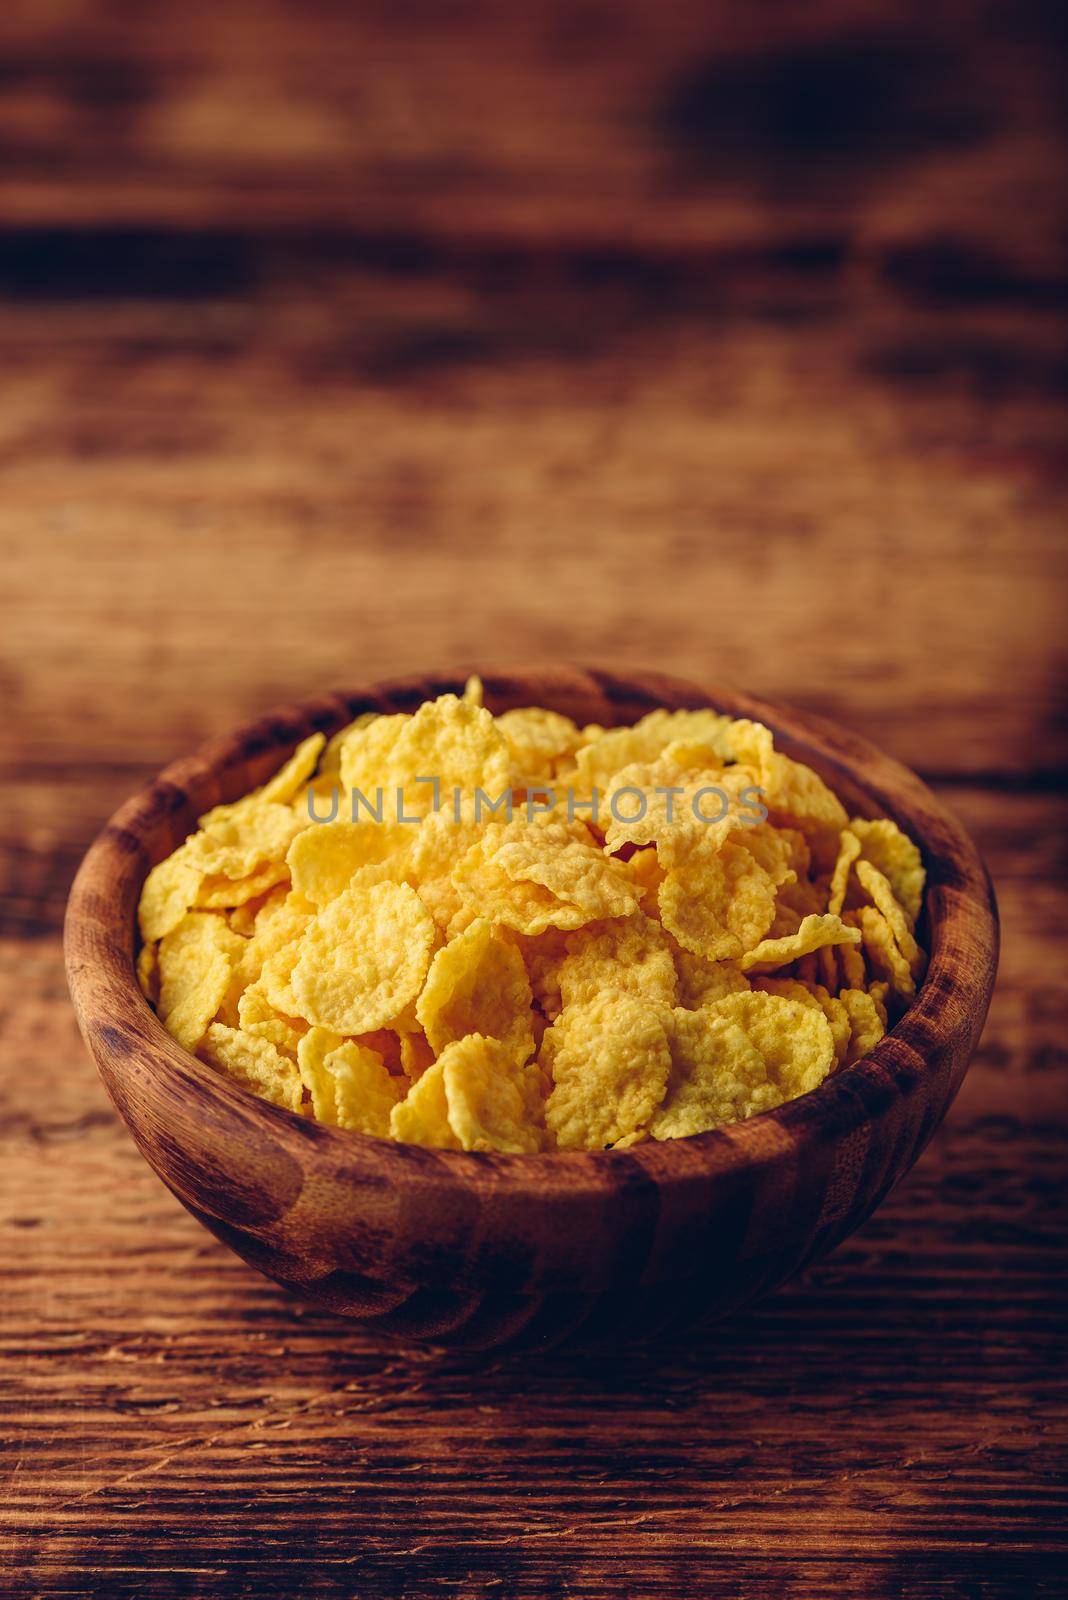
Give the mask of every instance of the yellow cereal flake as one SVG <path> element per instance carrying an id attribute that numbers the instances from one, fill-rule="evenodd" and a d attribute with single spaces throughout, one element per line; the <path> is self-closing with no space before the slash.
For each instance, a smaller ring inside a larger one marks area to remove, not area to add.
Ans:
<path id="1" fill-rule="evenodd" d="M 344 1034 L 364 1033 L 391 1023 L 417 995 L 425 979 L 435 935 L 433 921 L 414 890 L 407 885 L 384 882 L 367 885 L 357 882 L 328 904 L 310 924 L 302 936 L 290 983 L 297 1003 L 295 1013 L 311 1023 Z"/>
<path id="2" fill-rule="evenodd" d="M 352 1039 L 343 1039 L 326 1029 L 313 1027 L 301 1038 L 297 1058 L 300 1077 L 310 1096 L 314 1117 L 320 1122 L 379 1137 L 388 1137 L 391 1112 L 402 1096 L 403 1081 L 392 1078 L 378 1052 Z"/>
<path id="3" fill-rule="evenodd" d="M 566 954 L 558 967 L 557 978 L 562 1005 L 569 1007 L 589 1004 L 601 993 L 616 992 L 656 1001 L 670 1008 L 675 1002 L 677 980 L 669 936 L 660 924 L 638 910 L 629 917 L 590 925 L 566 937 Z"/>
<path id="4" fill-rule="evenodd" d="M 589 837 L 583 837 L 584 830 L 559 821 L 534 822 L 516 818 L 511 824 L 491 824 L 483 838 L 491 862 L 513 882 L 539 884 L 558 898 L 587 912 L 587 920 L 624 916 L 637 909 L 638 897 L 628 875 L 619 863 L 607 858 Z"/>
<path id="5" fill-rule="evenodd" d="M 542 1147 L 544 1137 L 538 1125 L 541 1111 L 540 1075 L 536 1066 L 522 1064 L 504 1042 L 475 1033 L 456 1040 L 443 1051 L 436 1066 L 442 1073 L 449 1126 L 464 1150 L 534 1153 Z"/>
<path id="6" fill-rule="evenodd" d="M 530 882 L 513 880 L 493 861 L 490 843 L 480 837 L 471 847 L 453 870 L 451 882 L 459 897 L 461 910 L 466 912 L 467 922 L 481 914 L 495 924 L 529 936 L 541 934 L 552 928 L 578 928 L 591 918 L 581 908 L 559 898 L 543 886 Z M 448 926 L 460 931 L 455 918 Z"/>
<path id="7" fill-rule="evenodd" d="M 624 1150 L 629 1149 L 641 1143 L 648 1141 L 649 1135 L 645 1129 L 639 1129 L 615 1141 L 609 1148 L 613 1150 Z"/>
<path id="8" fill-rule="evenodd" d="M 808 1006 L 813 1009 L 821 1009 L 819 1001 L 814 992 L 796 978 L 758 975 L 752 979 L 751 986 L 754 991 L 780 996 Z"/>
<path id="9" fill-rule="evenodd" d="M 674 943 L 673 954 L 677 977 L 677 1003 L 682 1009 L 696 1010 L 730 994 L 749 989 L 749 981 L 736 962 L 727 960 L 710 962 Z"/>
<path id="10" fill-rule="evenodd" d="M 452 881 L 467 912 L 531 936 L 550 928 L 575 929 L 591 921 L 628 914 L 637 908 L 638 895 L 623 866 L 606 858 L 593 843 L 581 840 L 564 823 L 531 823 L 517 819 L 512 824 L 490 824 L 453 870 Z"/>
<path id="11" fill-rule="evenodd" d="M 886 1018 L 880 1015 L 875 1001 L 870 994 L 858 989 L 842 989 L 838 998 L 849 1019 L 850 1035 L 845 1062 L 850 1065 L 870 1053 L 884 1035 Z"/>
<path id="12" fill-rule="evenodd" d="M 377 718 L 379 713 L 372 711 L 367 711 L 360 714 L 351 722 L 331 736 L 325 746 L 318 764 L 318 775 L 314 782 L 318 783 L 319 779 L 327 780 L 330 785 L 340 778 L 341 753 L 347 742 Z"/>
<path id="13" fill-rule="evenodd" d="M 835 948 L 834 953 L 841 971 L 842 985 L 849 988 L 863 989 L 867 981 L 864 958 L 860 948 L 855 945 L 846 944 Z M 859 930 L 859 924 L 855 911 L 845 911 L 840 915 L 844 924 Z"/>
<path id="14" fill-rule="evenodd" d="M 659 891 L 659 905 L 662 922 L 684 948 L 712 962 L 737 959 L 758 944 L 772 923 L 775 911 L 775 884 L 746 847 L 727 841 L 718 852 L 696 849 L 682 865 L 667 872 Z"/>
<path id="15" fill-rule="evenodd" d="M 398 1064 L 401 1070 L 411 1082 L 415 1082 L 434 1063 L 435 1053 L 422 1030 L 406 1030 L 396 1035 L 398 1050 Z"/>
<path id="16" fill-rule="evenodd" d="M 204 872 L 240 881 L 253 874 L 265 864 L 283 862 L 289 845 L 301 826 L 289 806 L 257 799 L 253 803 L 219 807 L 201 822 L 201 832 L 191 836 Z"/>
<path id="17" fill-rule="evenodd" d="M 288 881 L 288 871 L 284 861 L 266 863 L 244 878 L 233 880 L 222 874 L 206 874 L 200 881 L 192 904 L 201 909 L 227 909 L 243 907 L 247 902 L 258 900 L 274 887 Z"/>
<path id="18" fill-rule="evenodd" d="M 824 985 L 814 984 L 811 991 L 821 1005 L 831 1030 L 835 1056 L 835 1069 L 846 1063 L 851 1035 L 851 1026 L 849 1014 L 838 996 L 832 995 Z"/>
<path id="19" fill-rule="evenodd" d="M 255 918 L 252 933 L 234 969 L 229 994 L 234 1005 L 243 989 L 260 977 L 270 959 L 297 940 L 309 923 L 312 915 L 287 888 L 283 887 L 269 895 Z"/>
<path id="20" fill-rule="evenodd" d="M 786 863 L 793 875 L 793 880 L 805 881 L 811 873 L 813 864 L 813 854 L 811 846 L 807 838 L 800 830 L 783 826 L 772 829 L 769 824 L 759 824 L 749 828 L 746 835 L 761 833 L 766 826 L 774 837 L 782 843 L 786 851 Z"/>
<path id="21" fill-rule="evenodd" d="M 340 821 L 313 825 L 297 835 L 288 849 L 287 862 L 293 888 L 319 909 L 346 890 L 357 873 L 371 867 L 386 867 L 388 875 L 402 881 L 415 841 L 416 827 L 401 823 L 366 819 L 354 822 Z"/>
<path id="22" fill-rule="evenodd" d="M 509 929 L 502 929 L 503 935 L 519 950 L 524 962 L 536 1006 L 550 1021 L 555 1019 L 562 1007 L 559 976 L 561 966 L 567 954 L 569 934 L 556 928 L 549 928 L 538 936 L 528 937 Z"/>
<path id="23" fill-rule="evenodd" d="M 764 1056 L 770 1074 L 784 1089 L 783 1099 L 788 1099 L 817 1087 L 829 1071 L 833 1057 L 833 1042 L 830 1027 L 825 1018 L 818 1018 L 815 1012 L 780 997 L 751 992 L 729 996 L 711 1008 L 716 1013 L 738 1023 Z M 799 1023 L 797 1011 L 806 1013 L 804 1023 Z"/>
<path id="24" fill-rule="evenodd" d="M 481 917 L 435 953 L 416 1007 L 416 1016 L 434 1053 L 440 1055 L 449 1045 L 473 1033 L 499 1041 L 519 1061 L 524 1061 L 534 1052 L 531 1019 L 532 993 L 521 954 L 496 931 L 489 921 Z"/>
<path id="25" fill-rule="evenodd" d="M 773 1087 L 768 1083 L 764 1059 L 739 1025 L 708 1010 L 693 1011 L 681 1010 L 672 1015 L 669 1032 L 672 1067 L 667 1096 L 649 1124 L 649 1134 L 659 1140 L 699 1134 L 778 1104 Z"/>
<path id="26" fill-rule="evenodd" d="M 742 1120 L 819 1086 L 835 1059 L 831 1031 L 821 1007 L 755 991 L 731 996 L 699 1012 L 674 1011 L 669 1030 L 672 1058 L 672 1073 L 667 1098 L 648 1129 L 655 1139 L 671 1138 L 706 1131 L 729 1122 Z"/>
<path id="27" fill-rule="evenodd" d="M 840 836 L 837 857 L 831 878 L 828 896 L 827 910 L 829 914 L 839 915 L 843 909 L 850 870 L 860 853 L 860 841 L 851 829 L 844 829 Z"/>
<path id="28" fill-rule="evenodd" d="M 729 837 L 731 841 L 747 850 L 767 875 L 776 889 L 781 891 L 780 897 L 810 891 L 811 885 L 797 883 L 797 873 L 793 864 L 794 860 L 810 855 L 806 846 L 800 851 L 797 842 L 802 837 L 794 830 L 776 830 L 766 823 L 734 828 Z"/>
<path id="29" fill-rule="evenodd" d="M 220 1024 L 211 1024 L 197 1052 L 206 1063 L 271 1103 L 299 1113 L 302 1109 L 302 1083 L 295 1063 L 279 1053 L 269 1041 Z"/>
<path id="30" fill-rule="evenodd" d="M 306 1033 L 308 1025 L 303 1019 L 285 1015 L 272 1005 L 261 982 L 254 982 L 244 989 L 237 1001 L 237 1012 L 240 1029 L 246 1034 L 266 1038 L 283 1054 L 295 1059 L 302 1036 Z"/>
<path id="31" fill-rule="evenodd" d="M 753 992 L 729 996 L 709 1009 L 713 1014 L 737 1023 L 764 1058 L 769 1080 L 776 1086 L 780 1103 L 817 1088 L 831 1069 L 834 1061 L 834 1042 L 830 1025 L 823 1012 L 779 996 Z"/>
<path id="32" fill-rule="evenodd" d="M 288 889 L 288 884 L 281 882 L 258 896 L 254 896 L 227 910 L 226 919 L 232 931 L 250 939 L 255 931 L 256 919 L 266 903 L 271 893 L 278 889 Z"/>
<path id="33" fill-rule="evenodd" d="M 732 724 L 725 740 L 735 759 L 753 773 L 756 783 L 762 791 L 763 802 L 776 821 L 784 821 L 809 837 L 829 833 L 837 836 L 847 824 L 847 813 L 837 798 L 824 782 L 811 768 L 775 750 L 771 731 L 761 724 L 740 719 Z"/>
<path id="34" fill-rule="evenodd" d="M 658 916 L 658 892 L 666 871 L 660 866 L 655 848 L 637 849 L 624 863 L 628 874 L 639 895 L 641 909 L 651 916 Z"/>
<path id="35" fill-rule="evenodd" d="M 915 994 L 916 984 L 908 962 L 899 948 L 889 924 L 881 912 L 870 906 L 863 906 L 855 913 L 861 933 L 865 954 L 879 976 L 887 981 L 891 991 L 904 1001 L 910 1001 Z"/>
<path id="36" fill-rule="evenodd" d="M 199 847 L 194 851 L 195 837 L 150 870 L 142 890 L 139 906 L 139 925 L 142 938 L 146 943 L 157 941 L 176 928 L 192 905 L 204 874 L 198 858 Z"/>
<path id="37" fill-rule="evenodd" d="M 870 983 L 866 991 L 875 1006 L 878 1015 L 882 1023 L 884 1030 L 888 1027 L 888 1018 L 887 1003 L 889 992 L 889 984 L 881 980 Z"/>
<path id="38" fill-rule="evenodd" d="M 326 742 L 323 733 L 314 733 L 302 742 L 287 762 L 260 791 L 259 798 L 264 802 L 290 805 L 313 774 Z"/>
<path id="39" fill-rule="evenodd" d="M 204 909 L 233 907 L 264 892 L 287 875 L 284 859 L 290 841 L 299 827 L 289 808 L 257 801 L 253 806 L 221 806 L 202 820 L 207 824 L 148 874 L 138 910 L 143 939 L 158 939 L 175 928 L 187 910 L 198 904 Z"/>
<path id="40" fill-rule="evenodd" d="M 480 836 L 489 819 L 488 813 L 480 822 L 474 819 L 474 802 L 472 797 L 462 804 L 458 818 L 453 807 L 449 806 L 429 815 L 416 828 L 402 824 L 414 837 L 407 866 L 407 879 L 419 894 L 439 929 L 445 931 L 463 909 L 463 899 L 453 880 L 454 870 Z M 472 906 L 472 917 L 479 913 Z"/>
<path id="41" fill-rule="evenodd" d="M 614 777 L 624 768 L 634 764 L 654 762 L 676 741 L 700 741 L 713 750 L 718 749 L 731 719 L 709 710 L 681 711 L 654 710 L 632 726 L 601 731 L 578 752 L 576 760 L 580 780 L 587 793 L 595 787 L 604 792 Z"/>
<path id="42" fill-rule="evenodd" d="M 925 872 L 918 847 L 889 819 L 870 820 L 855 818 L 849 823 L 850 831 L 859 839 L 862 857 L 882 872 L 889 882 L 895 898 L 902 906 L 913 927 L 920 913 L 925 880 Z"/>
<path id="43" fill-rule="evenodd" d="M 293 974 L 301 953 L 301 944 L 297 938 L 289 941 L 264 961 L 256 981 L 269 1005 L 283 1015 L 297 1018 L 300 1013 L 300 1002 L 292 984 Z M 301 1020 L 309 1020 L 301 1016 Z"/>
<path id="44" fill-rule="evenodd" d="M 752 986 L 755 990 L 780 996 L 823 1011 L 831 1028 L 836 1067 L 845 1061 L 850 1039 L 850 1021 L 845 1008 L 824 986 L 817 984 L 808 987 L 797 978 L 758 976 L 753 979 Z"/>
<path id="45" fill-rule="evenodd" d="M 514 784 L 521 785 L 526 781 L 551 782 L 565 764 L 571 761 L 582 740 L 582 733 L 570 718 L 541 708 L 529 707 L 505 712 L 496 718 L 496 727 L 505 739 L 512 762 Z"/>
<path id="46" fill-rule="evenodd" d="M 159 965 L 158 946 L 154 943 L 148 943 L 143 945 L 138 954 L 136 965 L 138 983 L 145 998 L 151 1005 L 156 1006 L 159 1000 Z"/>
<path id="47" fill-rule="evenodd" d="M 265 808 L 279 807 L 292 810 L 293 803 L 314 772 L 326 741 L 324 735 L 316 733 L 301 742 L 292 756 L 267 783 L 232 802 L 217 805 L 198 819 L 200 830 L 209 832 L 225 824 L 235 824 Z"/>
<path id="48" fill-rule="evenodd" d="M 224 918 L 209 912 L 190 912 L 159 943 L 159 1014 L 168 1030 L 189 1051 L 195 1050 L 220 1006 L 226 993 L 233 968 L 245 943 L 229 929 Z"/>
<path id="49" fill-rule="evenodd" d="M 923 969 L 924 957 L 913 935 L 905 912 L 896 899 L 889 882 L 882 872 L 868 861 L 862 860 L 857 863 L 856 872 L 859 883 L 870 897 L 877 910 L 882 913 L 902 955 L 908 964 L 913 977 L 918 976 Z"/>
<path id="50" fill-rule="evenodd" d="M 424 816 L 436 808 L 436 800 L 450 796 L 455 788 L 472 797 L 478 788 L 495 800 L 509 784 L 510 758 L 507 744 L 487 710 L 452 694 L 424 703 L 414 715 L 381 717 L 351 736 L 341 750 L 341 777 L 346 791 L 358 790 L 373 804 L 377 789 L 382 787 L 391 800 L 399 788 L 407 814 Z"/>
<path id="51" fill-rule="evenodd" d="M 796 933 L 780 938 L 765 940 L 740 958 L 739 965 L 743 971 L 770 970 L 786 965 L 826 946 L 856 944 L 860 942 L 856 931 L 845 924 L 840 917 L 824 914 L 805 916 Z"/>
<path id="52" fill-rule="evenodd" d="M 566 1008 L 543 1041 L 543 1056 L 552 1073 L 553 1087 L 546 1105 L 546 1122 L 561 1149 L 600 1148 L 611 1145 L 645 1125 L 662 1100 L 666 1090 L 671 1061 L 662 1008 L 631 996 L 611 993 L 599 996 L 588 1005 Z"/>
<path id="53" fill-rule="evenodd" d="M 790 921 L 793 925 L 784 931 L 796 932 L 805 917 L 823 914 L 822 895 L 818 886 L 806 880 L 784 882 L 779 886 L 776 901 L 776 924 L 781 919 Z M 772 936 L 775 936 L 775 923 L 773 923 Z"/>
<path id="54" fill-rule="evenodd" d="M 394 1139 L 433 1148 L 460 1149 L 461 1145 L 449 1122 L 447 1101 L 442 1064 L 438 1061 L 425 1071 L 408 1091 L 406 1097 L 393 1108 L 390 1115 L 390 1134 Z"/>
<path id="55" fill-rule="evenodd" d="M 684 861 L 696 849 L 717 849 L 737 825 L 737 818 L 730 808 L 716 772 L 704 772 L 680 786 L 665 784 L 655 768 L 635 766 L 618 774 L 598 811 L 605 831 L 605 849 L 615 854 L 624 846 L 655 847 L 658 864 L 665 870 Z"/>

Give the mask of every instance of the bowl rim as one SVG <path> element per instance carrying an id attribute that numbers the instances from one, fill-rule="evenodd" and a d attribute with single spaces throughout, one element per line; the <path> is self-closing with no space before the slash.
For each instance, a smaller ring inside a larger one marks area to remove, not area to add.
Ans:
<path id="1" fill-rule="evenodd" d="M 170 764 L 119 807 L 87 850 L 69 895 L 64 934 L 68 982 L 83 1036 L 97 1060 L 102 1031 L 120 1017 L 175 1095 L 195 1098 L 207 1112 L 229 1107 L 246 1131 L 259 1125 L 270 1140 L 306 1160 L 310 1141 L 341 1175 L 373 1167 L 376 1180 L 422 1189 L 461 1176 L 468 1187 L 506 1197 L 538 1191 L 551 1199 L 610 1197 L 625 1163 L 659 1186 L 685 1185 L 756 1164 L 773 1163 L 815 1130 L 841 1136 L 872 1120 L 892 1099 L 915 1092 L 933 1060 L 956 1060 L 981 1026 L 993 988 L 998 952 L 998 920 L 993 888 L 979 853 L 960 823 L 915 774 L 854 733 L 808 711 L 757 698 L 724 682 L 703 685 L 661 673 L 558 663 L 506 668 L 476 665 L 435 675 L 391 678 L 282 705 Z M 629 710 L 620 723 L 652 709 L 711 707 L 768 724 L 782 749 L 808 760 L 871 803 L 872 814 L 893 816 L 919 843 L 928 874 L 925 907 L 930 936 L 928 971 L 911 1006 L 868 1056 L 830 1075 L 817 1089 L 745 1121 L 677 1140 L 643 1142 L 628 1149 L 517 1154 L 424 1149 L 320 1124 L 262 1100 L 184 1050 L 165 1029 L 135 979 L 136 905 L 147 870 L 168 851 L 152 852 L 145 841 L 182 812 L 195 816 L 244 790 L 227 791 L 226 777 L 253 761 L 266 778 L 311 731 L 331 733 L 364 710 L 408 710 L 439 693 L 460 692 L 471 671 L 482 677 L 488 703 L 515 705 L 576 701 L 587 695 Z"/>

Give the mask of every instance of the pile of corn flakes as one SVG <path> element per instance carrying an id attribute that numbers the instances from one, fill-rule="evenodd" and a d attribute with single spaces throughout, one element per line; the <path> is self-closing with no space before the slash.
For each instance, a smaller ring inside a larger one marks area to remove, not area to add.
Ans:
<path id="1" fill-rule="evenodd" d="M 513 1152 L 617 1148 L 700 1133 L 782 1104 L 867 1054 L 915 993 L 926 959 L 914 936 L 925 884 L 919 849 L 891 820 L 852 819 L 814 771 L 777 751 L 767 727 L 704 710 L 654 711 L 632 726 L 602 729 L 535 706 L 492 717 L 473 678 L 462 697 L 446 694 L 409 714 L 362 716 L 328 741 L 314 734 L 263 788 L 201 816 L 197 832 L 149 873 L 140 901 L 139 982 L 170 1033 L 203 1061 L 274 1104 L 350 1131 L 445 1149 Z"/>

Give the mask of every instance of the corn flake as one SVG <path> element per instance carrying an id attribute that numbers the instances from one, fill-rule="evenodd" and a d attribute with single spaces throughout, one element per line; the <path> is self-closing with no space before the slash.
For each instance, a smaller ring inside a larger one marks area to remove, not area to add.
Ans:
<path id="1" fill-rule="evenodd" d="M 771 925 L 775 912 L 775 883 L 745 846 L 727 841 L 719 851 L 696 849 L 682 865 L 667 872 L 658 895 L 662 923 L 685 949 L 712 962 L 737 959 L 758 944 Z"/>
<path id="2" fill-rule="evenodd" d="M 629 917 L 591 925 L 566 937 L 566 953 L 556 973 L 562 1006 L 588 1005 L 602 992 L 615 992 L 659 1002 L 670 1008 L 675 1002 L 677 980 L 669 936 L 660 924 L 639 911 Z"/>
<path id="3" fill-rule="evenodd" d="M 158 954 L 159 990 L 159 1013 L 166 1027 L 187 1050 L 195 1050 L 224 999 L 234 966 L 243 948 L 243 940 L 231 931 L 222 917 L 209 912 L 190 912 L 160 942 Z"/>
<path id="4" fill-rule="evenodd" d="M 623 866 L 606 858 L 592 842 L 585 842 L 563 823 L 529 823 L 518 819 L 510 824 L 490 824 L 453 871 L 452 880 L 469 915 L 480 915 L 525 935 L 536 935 L 549 928 L 574 929 L 594 920 L 626 915 L 637 908 L 638 895 Z"/>
<path id="5" fill-rule="evenodd" d="M 329 1030 L 313 1027 L 301 1038 L 297 1058 L 300 1077 L 310 1096 L 315 1118 L 320 1122 L 379 1137 L 388 1137 L 391 1112 L 402 1096 L 401 1084 L 388 1072 L 380 1053 L 352 1039 L 342 1039 Z"/>
<path id="6" fill-rule="evenodd" d="M 435 934 L 433 921 L 415 892 L 408 885 L 386 882 L 367 884 L 357 882 L 328 904 L 302 935 L 290 982 L 296 1003 L 295 1014 L 314 1024 L 345 1034 L 365 1033 L 393 1022 L 417 995 L 425 979 Z"/>
<path id="7" fill-rule="evenodd" d="M 829 887 L 827 910 L 829 914 L 839 915 L 843 909 L 850 870 L 860 853 L 860 841 L 850 829 L 844 829 L 840 835 L 838 852 Z"/>
<path id="8" fill-rule="evenodd" d="M 885 1033 L 886 1017 L 880 1014 L 875 1000 L 871 994 L 858 989 L 842 989 L 838 997 L 848 1017 L 850 1026 L 850 1037 L 845 1061 L 850 1065 L 868 1054 L 874 1049 Z"/>
<path id="9" fill-rule="evenodd" d="M 912 934 L 905 912 L 894 896 L 890 883 L 880 870 L 866 860 L 861 860 L 856 867 L 858 881 L 870 897 L 877 910 L 882 914 L 913 977 L 918 976 L 923 968 L 924 956 Z"/>
<path id="10" fill-rule="evenodd" d="M 652 763 L 677 741 L 699 741 L 713 750 L 720 749 L 731 719 L 709 710 L 681 711 L 654 710 L 632 726 L 602 731 L 578 752 L 576 762 L 580 779 L 588 793 L 593 787 L 604 791 L 611 780 L 624 768 L 639 763 Z"/>
<path id="11" fill-rule="evenodd" d="M 302 1083 L 295 1063 L 280 1054 L 268 1040 L 218 1024 L 211 1024 L 201 1042 L 198 1053 L 204 1061 L 235 1081 L 272 1103 L 298 1113 L 302 1110 Z"/>
<path id="12" fill-rule="evenodd" d="M 460 1141 L 450 1125 L 442 1063 L 437 1061 L 423 1073 L 408 1091 L 406 1097 L 393 1108 L 390 1115 L 390 1134 L 394 1139 L 433 1148 L 461 1149 Z"/>
<path id="13" fill-rule="evenodd" d="M 515 819 L 511 824 L 492 824 L 483 838 L 491 860 L 511 881 L 539 884 L 558 898 L 587 912 L 587 920 L 625 916 L 637 908 L 638 895 L 622 865 L 607 858 L 581 827 L 553 821 L 541 823 Z"/>
<path id="14" fill-rule="evenodd" d="M 517 785 L 529 780 L 551 782 L 572 759 L 582 740 L 582 733 L 570 718 L 541 708 L 529 707 L 506 712 L 496 718 L 496 726 L 507 744 Z"/>
<path id="15" fill-rule="evenodd" d="M 445 1090 L 448 1123 L 463 1149 L 533 1154 L 543 1146 L 543 1132 L 539 1125 L 542 1110 L 541 1081 L 536 1065 L 524 1065 L 503 1041 L 474 1033 L 450 1043 L 438 1060 Z"/>
<path id="16" fill-rule="evenodd" d="M 919 849 L 890 819 L 867 820 L 855 817 L 850 823 L 850 830 L 858 839 L 863 858 L 881 871 L 889 882 L 895 899 L 901 904 L 912 926 L 916 923 L 921 908 L 925 874 Z"/>
<path id="17" fill-rule="evenodd" d="M 786 965 L 826 946 L 856 944 L 860 942 L 856 931 L 845 924 L 840 917 L 825 914 L 805 916 L 795 934 L 765 940 L 740 958 L 739 965 L 744 972 L 759 968 L 772 969 Z"/>
<path id="18" fill-rule="evenodd" d="M 344 892 L 357 874 L 371 867 L 384 869 L 383 874 L 402 879 L 414 844 L 414 827 L 402 823 L 368 820 L 355 822 L 338 821 L 314 825 L 298 834 L 288 849 L 287 862 L 293 888 L 320 909 Z"/>
<path id="19" fill-rule="evenodd" d="M 830 1025 L 824 1013 L 782 997 L 753 991 L 731 995 L 709 1008 L 712 1013 L 737 1023 L 764 1057 L 769 1079 L 781 1094 L 779 1103 L 815 1089 L 831 1069 L 834 1059 L 834 1043 Z"/>
<path id="20" fill-rule="evenodd" d="M 602 994 L 589 1004 L 565 1009 L 543 1041 L 542 1052 L 554 1083 L 546 1105 L 546 1122 L 560 1148 L 596 1148 L 611 1145 L 645 1125 L 664 1097 L 672 1061 L 661 1008 L 630 995 Z"/>
<path id="21" fill-rule="evenodd" d="M 342 780 L 347 790 L 358 790 L 373 803 L 377 789 L 402 793 L 406 813 L 424 816 L 436 809 L 439 796 L 457 789 L 470 796 L 479 788 L 494 799 L 508 786 L 510 770 L 509 748 L 487 709 L 452 694 L 424 703 L 414 715 L 381 717 L 354 733 L 342 748 L 340 763 Z"/>
<path id="22" fill-rule="evenodd" d="M 243 990 L 237 1002 L 238 1027 L 246 1034 L 265 1038 L 283 1054 L 296 1059 L 302 1036 L 307 1032 L 308 1024 L 301 1018 L 285 1015 L 271 1004 L 262 982 L 255 982 Z"/>
<path id="23" fill-rule="evenodd" d="M 870 906 L 863 906 L 855 913 L 861 934 L 865 953 L 877 973 L 887 981 L 892 992 L 905 1001 L 911 1000 L 915 993 L 915 981 L 908 961 L 899 948 L 889 924 L 881 912 Z"/>
<path id="24" fill-rule="evenodd" d="M 480 918 L 436 952 L 416 1006 L 416 1016 L 434 1053 L 439 1054 L 449 1045 L 471 1034 L 483 1035 L 501 1042 L 519 1062 L 527 1060 L 533 1051 L 531 1016 L 532 995 L 521 953 L 498 934 L 488 920 Z"/>
<path id="25" fill-rule="evenodd" d="M 768 1083 L 764 1059 L 739 1025 L 708 1010 L 680 1011 L 672 1016 L 669 1034 L 672 1067 L 669 1088 L 663 1104 L 650 1121 L 649 1132 L 654 1139 L 662 1140 L 698 1134 L 741 1119 L 777 1103 Z"/>

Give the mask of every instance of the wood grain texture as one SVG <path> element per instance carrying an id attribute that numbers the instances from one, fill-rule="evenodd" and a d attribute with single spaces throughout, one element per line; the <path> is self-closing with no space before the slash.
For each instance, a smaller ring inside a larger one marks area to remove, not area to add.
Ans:
<path id="1" fill-rule="evenodd" d="M 13 0 L 0 11 L 0 775 L 0 1199 L 5 1223 L 0 1342 L 4 1587 L 23 1595 L 590 1595 L 1060 1597 L 1065 1567 L 1065 997 L 1065 305 L 1063 21 L 1048 0 L 961 6 L 683 4 L 405 5 L 185 4 Z M 281 701 L 370 676 L 559 653 L 737 682 L 837 718 L 920 770 L 976 836 L 996 878 L 1004 939 L 999 991 L 963 1093 L 909 1178 L 832 1258 L 698 1347 L 687 1339 L 598 1363 L 404 1355 L 291 1302 L 213 1243 L 154 1179 L 100 1093 L 66 999 L 57 935 L 74 867 L 104 818 L 165 762 Z"/>
<path id="2" fill-rule="evenodd" d="M 1000 402 L 977 391 L 965 368 L 910 382 L 870 372 L 875 352 L 951 339 L 946 317 L 843 303 L 833 318 L 782 328 L 750 315 L 628 295 L 616 314 L 578 285 L 545 300 L 515 292 L 483 300 L 473 282 L 414 293 L 357 275 L 332 285 L 323 304 L 264 295 L 243 306 L 22 308 L 0 322 L 5 361 L 0 440 L 6 482 L 0 537 L 11 607 L 4 640 L 3 681 L 19 715 L 0 727 L 0 761 L 65 764 L 141 762 L 142 773 L 290 697 L 412 668 L 457 666 L 493 642 L 510 661 L 592 657 L 635 668 L 668 659 L 675 670 L 806 703 L 863 731 L 921 770 L 948 773 L 1058 772 L 1065 766 L 1063 617 L 1066 591 L 1062 407 L 1029 391 Z M 1024 366 L 1013 317 L 996 332 L 966 311 L 959 338 L 997 344 Z M 484 318 L 490 352 L 469 348 Z M 1041 317 L 1026 337 L 1048 341 Z"/>

